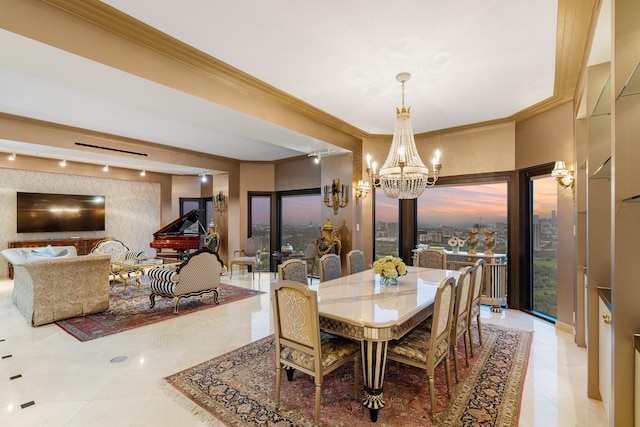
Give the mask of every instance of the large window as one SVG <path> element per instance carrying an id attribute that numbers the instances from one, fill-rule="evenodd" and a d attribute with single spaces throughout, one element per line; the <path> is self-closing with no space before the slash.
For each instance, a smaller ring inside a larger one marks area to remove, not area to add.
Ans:
<path id="1" fill-rule="evenodd" d="M 315 242 L 319 235 L 319 229 L 321 225 L 321 206 L 322 202 L 319 188 L 302 192 L 285 192 L 279 194 L 279 244 L 282 245 L 288 243 L 293 246 L 294 251 L 304 252 L 309 243 Z"/>
<path id="2" fill-rule="evenodd" d="M 262 251 L 268 256 L 261 256 L 261 263 L 258 270 L 270 270 L 270 258 L 269 256 L 271 244 L 271 195 L 249 194 L 249 225 L 250 229 L 249 236 L 260 239 L 262 243 Z"/>
<path id="3" fill-rule="evenodd" d="M 508 241 L 508 223 L 507 219 L 508 207 L 508 185 L 505 181 L 496 183 L 475 184 L 448 186 L 439 184 L 435 187 L 426 189 L 417 200 L 417 244 L 421 244 L 448 248 L 448 240 L 454 236 L 466 241 L 469 236 L 468 232 L 474 229 L 478 231 L 477 237 L 479 241 L 476 252 L 484 252 L 483 244 L 484 238 L 483 230 L 493 231 L 496 242 L 493 252 L 503 254 L 507 253 Z M 460 250 L 467 251 L 466 243 Z"/>
<path id="4" fill-rule="evenodd" d="M 548 176 L 534 176 L 531 180 L 532 207 L 530 220 L 531 222 L 530 251 L 532 255 L 531 265 L 532 297 L 532 310 L 544 316 L 557 318 L 557 183 L 554 177 Z"/>
<path id="5" fill-rule="evenodd" d="M 378 188 L 375 190 L 374 233 L 374 257 L 377 259 L 388 255 L 399 256 L 400 240 L 399 201 L 396 199 L 388 198 L 382 189 Z"/>

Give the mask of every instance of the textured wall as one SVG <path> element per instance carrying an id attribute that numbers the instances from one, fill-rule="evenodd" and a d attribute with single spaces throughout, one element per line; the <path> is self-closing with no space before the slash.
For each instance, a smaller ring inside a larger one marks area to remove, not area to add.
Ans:
<path id="1" fill-rule="evenodd" d="M 72 175 L 5 169 L 0 168 L 0 249 L 7 248 L 10 241 L 23 240 L 36 240 L 53 238 L 110 236 L 121 240 L 132 249 L 145 250 L 150 256 L 154 252 L 148 245 L 153 239 L 153 233 L 160 228 L 160 184 L 100 178 L 72 176 Z M 17 191 L 56 193 L 105 195 L 106 208 L 105 231 L 62 233 L 16 233 L 16 195 Z M 7 277 L 8 273 L 6 260 L 0 256 L 0 277 Z"/>

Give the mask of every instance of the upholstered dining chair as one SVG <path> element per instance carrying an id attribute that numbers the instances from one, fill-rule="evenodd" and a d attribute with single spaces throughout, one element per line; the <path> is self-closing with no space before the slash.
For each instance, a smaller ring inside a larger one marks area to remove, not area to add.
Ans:
<path id="1" fill-rule="evenodd" d="M 335 254 L 325 254 L 320 258 L 319 263 L 319 278 L 320 282 L 322 282 L 334 279 L 341 277 L 341 264 L 340 257 Z"/>
<path id="2" fill-rule="evenodd" d="M 260 263 L 260 255 L 262 243 L 259 239 L 251 237 L 245 241 L 244 249 L 234 250 L 234 257 L 229 262 L 230 275 L 232 278 L 233 272 L 233 266 L 236 265 L 243 269 L 247 266 L 251 267 L 252 274 L 252 278 L 255 278 L 255 273 Z"/>
<path id="3" fill-rule="evenodd" d="M 364 262 L 364 256 L 361 250 L 354 249 L 347 253 L 346 257 L 347 263 L 347 274 L 352 274 L 364 271 L 365 267 Z"/>
<path id="4" fill-rule="evenodd" d="M 469 366 L 469 354 L 470 338 L 468 326 L 469 318 L 469 304 L 472 287 L 473 266 L 460 267 L 460 274 L 457 281 L 451 336 L 451 345 L 453 349 L 454 361 L 454 367 L 456 382 L 459 382 L 458 367 L 458 351 L 457 344 L 460 337 L 464 337 L 465 359 L 467 367 Z"/>
<path id="5" fill-rule="evenodd" d="M 420 267 L 442 269 L 446 269 L 446 254 L 443 250 L 439 249 L 429 248 L 420 249 L 416 252 L 417 266 Z"/>
<path id="6" fill-rule="evenodd" d="M 484 286 L 485 274 L 485 268 L 486 264 L 484 259 L 478 259 L 475 263 L 471 281 L 472 283 L 472 288 L 470 302 L 468 325 L 468 335 L 471 348 L 470 351 L 472 358 L 473 356 L 472 320 L 475 316 L 477 326 L 479 343 L 482 345 L 482 339 L 480 315 L 480 307 L 482 290 Z"/>
<path id="7" fill-rule="evenodd" d="M 447 383 L 447 391 L 450 396 L 450 366 L 449 353 L 454 297 L 455 278 L 447 277 L 439 285 L 436 292 L 434 310 L 432 318 L 432 325 L 430 329 L 422 328 L 415 328 L 398 341 L 390 341 L 387 352 L 387 359 L 418 367 L 426 370 L 429 387 L 432 415 L 435 411 L 435 400 L 434 379 L 435 367 L 443 361 L 445 362 L 445 367 Z"/>
<path id="8" fill-rule="evenodd" d="M 307 284 L 307 262 L 300 259 L 290 259 L 278 265 L 279 281 L 289 280 L 305 284 Z"/>
<path id="9" fill-rule="evenodd" d="M 276 411 L 279 407 L 282 376 L 282 369 L 286 369 L 288 381 L 292 381 L 295 369 L 314 377 L 315 385 L 315 425 L 319 424 L 322 382 L 325 375 L 349 362 L 354 361 L 354 398 L 358 400 L 360 352 L 358 343 L 320 331 L 319 322 L 317 292 L 298 282 L 284 280 L 270 285 L 274 320 L 276 372 Z"/>

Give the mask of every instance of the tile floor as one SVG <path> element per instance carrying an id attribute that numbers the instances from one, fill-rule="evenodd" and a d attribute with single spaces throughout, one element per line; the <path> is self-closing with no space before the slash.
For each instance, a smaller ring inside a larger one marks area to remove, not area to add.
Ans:
<path id="1" fill-rule="evenodd" d="M 199 420 L 169 398 L 161 388 L 162 378 L 271 334 L 270 303 L 268 293 L 216 308 L 87 342 L 79 342 L 54 324 L 32 328 L 11 301 L 12 280 L 0 280 L 0 426 L 93 426 L 204 426 Z M 586 349 L 575 346 L 572 335 L 557 330 L 551 324 L 518 311 L 506 310 L 501 314 L 491 313 L 487 307 L 483 307 L 482 318 L 484 322 L 535 331 L 533 344 L 524 389 L 520 420 L 520 427 L 541 426 L 606 426 L 602 403 L 586 397 Z M 231 284 L 268 290 L 272 274 L 263 273 L 253 283 L 250 274 L 234 275 Z M 127 359 L 117 364 L 111 361 L 122 356 Z M 22 408 L 28 401 L 36 404 Z"/>

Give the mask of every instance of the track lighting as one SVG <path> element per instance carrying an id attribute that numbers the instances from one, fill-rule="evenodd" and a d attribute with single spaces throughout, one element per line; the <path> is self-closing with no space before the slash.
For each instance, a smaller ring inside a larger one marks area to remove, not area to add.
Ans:
<path id="1" fill-rule="evenodd" d="M 66 167 L 66 159 L 63 158 L 60 162 L 59 165 L 62 167 Z"/>
<path id="2" fill-rule="evenodd" d="M 12 154 L 8 156 L 8 160 L 11 161 L 15 161 L 16 157 L 16 153 L 14 151 Z"/>
<path id="3" fill-rule="evenodd" d="M 206 173 L 200 173 L 199 176 L 202 183 L 206 183 L 207 181 L 207 177 Z"/>
<path id="4" fill-rule="evenodd" d="M 140 175 L 144 177 L 145 175 L 146 177 L 146 171 L 143 169 L 140 173 Z"/>
<path id="5" fill-rule="evenodd" d="M 105 172 L 108 172 L 109 171 L 109 167 L 110 166 L 106 165 L 103 167 L 103 171 Z"/>
<path id="6" fill-rule="evenodd" d="M 323 154 L 324 155 L 329 155 L 331 152 L 331 150 L 327 149 L 326 151 L 309 153 L 308 156 L 309 157 L 314 157 L 314 160 L 313 160 L 315 164 L 320 164 L 320 162 Z"/>

